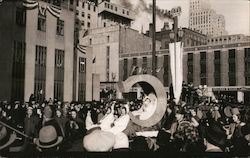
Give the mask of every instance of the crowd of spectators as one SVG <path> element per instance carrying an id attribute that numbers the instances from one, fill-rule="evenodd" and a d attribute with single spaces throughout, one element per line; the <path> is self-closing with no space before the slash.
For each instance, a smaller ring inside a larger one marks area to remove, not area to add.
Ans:
<path id="1" fill-rule="evenodd" d="M 127 150 L 145 151 L 149 150 L 158 151 L 169 151 L 176 152 L 180 151 L 189 152 L 201 152 L 210 151 L 240 153 L 249 153 L 250 149 L 250 111 L 248 107 L 236 102 L 233 98 L 229 99 L 224 96 L 210 96 L 206 90 L 206 86 L 200 86 L 196 88 L 191 85 L 183 85 L 183 88 L 180 103 L 176 104 L 173 97 L 169 100 L 166 112 L 162 119 L 157 125 L 152 128 L 139 128 L 143 131 L 157 131 L 158 135 L 152 136 L 138 135 L 136 130 L 130 131 L 123 129 L 123 133 L 128 137 L 129 144 Z M 28 138 L 18 134 L 15 142 L 9 147 L 4 150 L 16 151 L 15 146 L 19 145 L 18 151 L 43 151 L 47 149 L 39 148 L 37 141 L 41 133 L 41 129 L 46 126 L 51 125 L 55 128 L 58 137 L 64 138 L 60 146 L 60 151 L 84 151 L 86 150 L 83 144 L 83 138 L 91 132 L 92 128 L 101 127 L 104 118 L 108 115 L 112 114 L 113 121 L 109 127 L 113 128 L 121 117 L 141 108 L 143 104 L 143 100 L 113 100 L 85 102 L 80 103 L 78 102 L 64 103 L 60 101 L 53 101 L 51 100 L 38 103 L 31 98 L 30 102 L 26 102 L 22 103 L 17 101 L 12 104 L 5 101 L 0 103 L 0 120 L 5 123 L 29 136 Z M 122 126 L 130 126 L 131 120 Z"/>

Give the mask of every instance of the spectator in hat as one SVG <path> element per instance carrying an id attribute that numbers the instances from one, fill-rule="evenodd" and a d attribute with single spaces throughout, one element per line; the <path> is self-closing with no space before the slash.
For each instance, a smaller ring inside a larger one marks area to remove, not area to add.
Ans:
<path id="1" fill-rule="evenodd" d="M 39 120 L 33 113 L 33 109 L 32 107 L 28 107 L 27 109 L 27 113 L 25 118 L 24 121 L 24 133 L 30 137 L 33 138 L 36 136 L 38 126 L 39 122 Z M 27 150 L 27 151 L 32 148 L 32 145 L 29 139 L 27 138 L 26 138 L 24 143 L 22 147 L 22 150 Z"/>
<path id="2" fill-rule="evenodd" d="M 40 127 L 38 129 L 40 130 L 42 127 L 51 125 L 52 126 L 55 128 L 58 136 L 63 136 L 63 132 L 62 129 L 57 121 L 54 119 L 55 111 L 52 107 L 51 105 L 46 105 L 44 108 L 43 113 L 43 117 L 38 126 Z M 38 132 L 36 135 L 37 138 L 38 134 Z"/>
<path id="3" fill-rule="evenodd" d="M 212 120 L 209 120 L 207 128 L 206 126 L 205 134 L 204 143 L 206 147 L 206 152 L 223 152 L 226 146 L 226 141 L 227 137 L 226 132 L 223 128 L 220 123 L 215 121 L 211 119 Z"/>
<path id="4" fill-rule="evenodd" d="M 32 105 L 32 102 L 36 101 L 35 100 L 35 95 L 33 94 L 31 94 L 29 98 L 29 105 Z"/>
<path id="5" fill-rule="evenodd" d="M 34 141 L 37 146 L 38 151 L 49 152 L 54 151 L 58 151 L 60 149 L 59 146 L 61 142 L 62 144 L 63 137 L 58 135 L 56 130 L 54 126 L 49 125 L 41 128 L 39 132 L 39 138 Z"/>

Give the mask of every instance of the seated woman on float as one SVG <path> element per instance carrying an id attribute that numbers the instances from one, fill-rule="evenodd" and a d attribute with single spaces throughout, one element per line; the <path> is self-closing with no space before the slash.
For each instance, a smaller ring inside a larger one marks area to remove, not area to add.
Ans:
<path id="1" fill-rule="evenodd" d="M 143 100 L 143 104 L 142 106 L 139 110 L 135 111 L 132 112 L 133 115 L 139 117 L 140 120 L 146 120 L 150 118 L 154 113 L 156 109 L 157 105 L 157 98 L 155 94 L 151 93 L 149 95 L 144 97 Z"/>

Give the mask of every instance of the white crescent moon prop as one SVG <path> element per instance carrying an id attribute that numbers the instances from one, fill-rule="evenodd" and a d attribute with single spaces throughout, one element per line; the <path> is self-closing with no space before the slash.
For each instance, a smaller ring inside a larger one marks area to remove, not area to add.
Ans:
<path id="1" fill-rule="evenodd" d="M 132 114 L 130 112 L 130 117 L 133 122 L 141 126 L 146 127 L 150 127 L 156 124 L 161 120 L 165 113 L 167 106 L 167 98 L 165 89 L 163 85 L 158 78 L 155 77 L 151 75 L 143 74 L 145 75 L 135 75 L 130 77 L 125 81 L 118 83 L 118 91 L 121 93 L 128 93 L 132 86 L 140 82 L 145 82 L 152 86 L 153 87 L 156 94 L 157 100 L 157 106 L 154 114 L 149 118 L 145 120 L 141 120 L 136 117 Z"/>

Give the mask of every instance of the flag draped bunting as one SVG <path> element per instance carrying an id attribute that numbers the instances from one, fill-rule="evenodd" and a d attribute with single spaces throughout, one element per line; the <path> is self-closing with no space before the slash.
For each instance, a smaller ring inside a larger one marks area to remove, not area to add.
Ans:
<path id="1" fill-rule="evenodd" d="M 27 8 L 28 9 L 34 9 L 38 7 L 39 7 L 39 12 L 43 15 L 45 15 L 45 11 L 48 10 L 48 12 L 49 12 L 54 16 L 57 18 L 59 18 L 61 13 L 61 9 L 55 6 L 49 5 L 44 7 L 44 9 L 42 9 L 43 7 L 42 8 L 38 1 L 32 0 L 24 0 L 23 2 L 23 6 Z"/>
<path id="2" fill-rule="evenodd" d="M 177 42 L 175 43 L 171 43 L 169 44 L 170 60 L 171 73 L 172 79 L 173 88 L 175 100 L 176 103 L 178 103 L 180 99 L 182 89 L 183 73 L 183 61 L 182 63 L 183 55 L 183 47 L 181 42 Z"/>
<path id="3" fill-rule="evenodd" d="M 81 45 L 77 45 L 77 47 L 76 48 L 83 53 L 86 54 L 86 46 Z"/>

